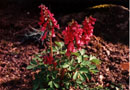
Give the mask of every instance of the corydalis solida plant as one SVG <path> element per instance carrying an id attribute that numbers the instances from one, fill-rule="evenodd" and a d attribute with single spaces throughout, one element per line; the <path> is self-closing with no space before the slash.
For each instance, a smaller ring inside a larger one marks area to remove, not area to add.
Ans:
<path id="1" fill-rule="evenodd" d="M 64 37 L 64 42 L 55 42 L 55 45 L 52 45 L 52 37 L 56 36 L 55 35 L 55 29 L 59 29 L 59 24 L 58 26 L 56 19 L 52 16 L 54 16 L 48 9 L 48 8 L 43 5 L 38 6 L 41 8 L 41 15 L 39 24 L 41 27 L 41 31 L 44 33 L 41 39 L 43 42 L 43 40 L 48 38 L 49 36 L 50 46 L 49 44 L 50 48 L 51 49 L 45 50 L 45 52 L 41 54 L 32 60 L 31 65 L 27 68 L 36 70 L 40 68 L 40 71 L 37 76 L 36 74 L 35 81 L 34 90 L 40 89 L 55 90 L 56 88 L 60 89 L 69 90 L 72 86 L 76 85 L 77 88 L 80 84 L 80 87 L 84 87 L 83 81 L 84 83 L 86 80 L 86 78 L 89 78 L 89 75 L 92 71 L 92 73 L 96 73 L 97 72 L 96 67 L 96 65 L 93 65 L 94 62 L 99 63 L 99 59 L 98 61 L 95 57 L 85 55 L 85 50 L 82 49 L 84 45 L 88 44 L 89 41 L 91 36 L 93 35 L 93 26 L 95 23 L 96 19 L 91 17 L 87 18 L 83 21 L 82 25 L 80 25 L 75 21 L 73 20 L 66 28 L 62 33 L 62 34 Z M 65 47 L 64 43 L 66 44 L 67 48 Z"/>
<path id="2" fill-rule="evenodd" d="M 55 37 L 55 29 L 59 29 L 59 24 L 58 26 L 57 21 L 53 16 L 55 15 L 51 13 L 49 9 L 48 11 L 48 8 L 44 5 L 40 5 L 39 8 L 41 9 L 40 16 L 41 14 L 40 21 L 38 24 L 41 26 L 41 31 L 44 33 L 41 38 L 41 39 L 43 42 L 45 38 L 46 39 L 47 36 L 50 36 L 50 45 L 51 51 L 50 56 L 43 56 L 47 58 L 45 58 L 46 60 L 46 64 L 50 64 L 57 65 L 54 63 L 57 63 L 53 61 L 54 59 L 53 58 L 53 54 L 52 41 L 52 37 Z M 52 32 L 51 33 L 51 34 L 48 33 Z"/>
<path id="3" fill-rule="evenodd" d="M 94 29 L 93 25 L 95 24 L 96 19 L 91 16 L 89 18 L 85 18 L 85 19 L 82 24 L 84 26 L 79 25 L 76 21 L 72 20 L 71 24 L 66 27 L 66 28 L 63 32 L 62 34 L 64 35 L 64 39 L 65 43 L 67 46 L 67 51 L 66 55 L 69 56 L 70 56 L 71 51 L 72 52 L 76 52 L 76 51 L 81 49 L 83 45 L 87 45 L 90 40 L 90 38 L 93 34 L 93 29 Z"/>

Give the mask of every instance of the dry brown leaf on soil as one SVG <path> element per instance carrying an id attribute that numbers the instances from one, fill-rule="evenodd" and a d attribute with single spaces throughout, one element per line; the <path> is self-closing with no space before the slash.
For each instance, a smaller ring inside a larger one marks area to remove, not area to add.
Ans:
<path id="1" fill-rule="evenodd" d="M 125 70 L 129 71 L 129 66 L 130 62 L 126 63 L 123 63 L 120 65 L 123 70 Z"/>

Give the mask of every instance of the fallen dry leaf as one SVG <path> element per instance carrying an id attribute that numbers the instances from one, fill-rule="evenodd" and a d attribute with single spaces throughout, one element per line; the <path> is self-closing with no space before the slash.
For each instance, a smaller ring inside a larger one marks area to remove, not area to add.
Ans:
<path id="1" fill-rule="evenodd" d="M 129 61 L 128 63 L 122 63 L 121 66 L 122 69 L 125 70 L 129 71 L 129 63 L 130 65 Z"/>

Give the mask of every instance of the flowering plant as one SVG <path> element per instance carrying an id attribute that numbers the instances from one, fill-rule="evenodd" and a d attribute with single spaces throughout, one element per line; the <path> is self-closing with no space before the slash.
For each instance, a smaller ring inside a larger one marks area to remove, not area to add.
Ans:
<path id="1" fill-rule="evenodd" d="M 44 34 L 41 38 L 42 42 L 46 37 L 48 32 L 51 31 L 52 34 L 50 35 L 53 37 L 55 37 L 55 30 L 54 32 L 55 28 L 59 29 L 59 25 L 58 25 L 56 20 L 53 16 L 55 15 L 51 13 L 45 5 L 40 5 L 39 8 L 41 8 L 41 14 L 40 12 L 41 15 L 39 25 L 41 26 L 41 30 Z"/>
<path id="2" fill-rule="evenodd" d="M 62 90 L 71 89 L 83 89 L 88 88 L 88 85 L 86 84 L 87 80 L 91 79 L 91 75 L 94 74 L 96 74 L 98 71 L 96 67 L 96 66 L 100 64 L 100 60 L 95 57 L 90 55 L 91 56 L 86 55 L 85 49 L 83 49 L 85 45 L 87 45 L 89 41 L 91 36 L 92 36 L 94 27 L 93 26 L 95 23 L 96 19 L 90 16 L 90 17 L 85 19 L 82 24 L 83 25 L 79 25 L 78 22 L 77 22 L 73 20 L 72 21 L 65 30 L 63 30 L 62 34 L 64 37 L 64 42 L 53 41 L 55 42 L 53 44 L 52 38 L 57 35 L 55 35 L 55 30 L 58 29 L 59 29 L 59 24 L 58 26 L 57 22 L 53 16 L 55 16 L 43 5 L 40 6 L 41 10 L 41 15 L 39 24 L 41 27 L 41 31 L 43 31 L 43 34 L 41 38 L 42 41 L 47 38 L 49 38 L 49 45 L 50 47 L 39 54 L 36 55 L 30 63 L 30 64 L 27 68 L 27 69 L 31 69 L 37 72 L 38 73 L 35 73 L 34 87 L 32 88 L 35 90 L 39 89 L 42 90 L 51 90 L 64 89 Z"/>

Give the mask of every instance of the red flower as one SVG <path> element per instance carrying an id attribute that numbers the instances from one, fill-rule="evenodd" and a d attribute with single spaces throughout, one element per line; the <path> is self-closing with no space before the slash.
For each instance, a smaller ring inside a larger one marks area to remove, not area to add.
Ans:
<path id="1" fill-rule="evenodd" d="M 57 65 L 57 64 L 54 60 L 52 56 L 50 55 L 51 56 L 46 56 L 42 57 L 44 58 L 44 64 L 49 64 L 49 65 L 53 64 L 55 68 Z"/>
<path id="2" fill-rule="evenodd" d="M 45 5 L 40 5 L 39 8 L 41 8 L 41 12 L 40 13 L 41 17 L 40 18 L 40 22 L 38 23 L 41 27 L 41 31 L 44 32 L 46 31 L 47 32 L 51 31 L 52 33 L 52 37 L 55 37 L 55 28 L 58 29 L 59 29 L 59 24 L 58 26 L 57 21 L 53 16 L 55 15 L 51 13 Z M 44 36 L 43 36 L 41 40 L 42 40 L 42 41 L 47 37 Z M 44 39 L 43 38 L 44 37 Z"/>
<path id="3" fill-rule="evenodd" d="M 51 65 L 53 61 L 53 57 L 49 56 L 44 56 L 45 62 L 44 60 L 44 64 L 48 64 Z"/>
<path id="4" fill-rule="evenodd" d="M 54 67 L 58 66 L 57 65 L 57 62 L 53 62 Z"/>
<path id="5" fill-rule="evenodd" d="M 81 49 L 82 46 L 86 44 L 88 44 L 89 41 L 91 36 L 93 35 L 93 31 L 94 27 L 91 25 L 95 24 L 96 19 L 91 17 L 90 15 L 90 17 L 85 19 L 82 24 L 83 24 L 83 28 L 81 28 L 81 27 L 76 21 L 72 21 L 72 23 L 66 27 L 66 29 L 61 33 L 64 35 L 64 39 L 65 43 L 67 46 L 67 51 L 66 55 L 69 56 L 70 56 L 71 51 L 72 52 L 75 52 L 80 49 Z"/>
<path id="6" fill-rule="evenodd" d="M 94 18 L 91 16 L 89 17 L 89 21 L 93 26 L 95 24 L 96 18 Z"/>
<path id="7" fill-rule="evenodd" d="M 67 51 L 66 55 L 69 56 L 70 54 L 70 52 L 76 52 L 77 51 L 75 45 L 76 44 L 79 46 L 78 44 L 80 44 L 80 39 L 82 35 L 83 30 L 82 29 L 81 27 L 80 29 L 80 25 L 75 21 L 74 21 L 71 23 L 72 24 L 67 27 L 66 28 L 63 32 L 62 34 L 64 35 L 65 44 L 67 44 Z"/>
<path id="8" fill-rule="evenodd" d="M 91 25 L 94 25 L 96 20 L 96 19 L 90 16 L 90 17 L 85 19 L 82 24 L 83 24 L 84 34 L 84 36 L 82 36 L 86 39 L 85 40 L 89 41 L 91 36 L 93 35 L 93 31 L 94 27 Z"/>
<path id="9" fill-rule="evenodd" d="M 45 33 L 42 37 L 41 39 L 42 41 L 46 38 L 47 34 L 47 32 L 45 32 Z"/>

